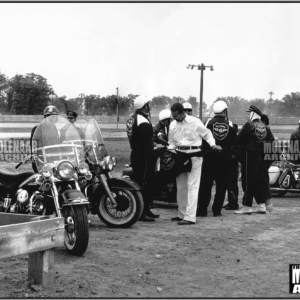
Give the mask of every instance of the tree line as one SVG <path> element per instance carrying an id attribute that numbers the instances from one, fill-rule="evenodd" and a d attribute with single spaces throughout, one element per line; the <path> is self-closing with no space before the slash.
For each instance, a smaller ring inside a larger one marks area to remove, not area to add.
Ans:
<path id="1" fill-rule="evenodd" d="M 42 114 L 45 107 L 51 104 L 56 106 L 61 113 L 65 113 L 68 110 L 74 110 L 80 115 L 98 115 L 113 116 L 117 114 L 117 105 L 119 116 L 128 115 L 134 111 L 133 105 L 134 99 L 139 95 L 130 94 L 126 96 L 108 95 L 109 96 L 91 95 L 83 95 L 69 99 L 65 96 L 61 96 L 57 95 L 52 87 L 43 76 L 29 72 L 25 75 L 18 74 L 9 79 L 5 74 L 0 73 L 0 112 L 6 114 L 38 115 Z M 247 108 L 251 105 L 255 105 L 262 111 L 270 116 L 279 116 L 283 117 L 288 116 L 300 116 L 300 92 L 293 92 L 286 95 L 281 99 L 250 99 L 250 100 L 235 96 L 218 97 L 216 100 L 223 100 L 227 102 L 229 109 L 230 116 L 244 116 Z M 177 96 L 172 97 L 162 95 L 153 97 L 151 102 L 152 114 L 158 114 L 160 110 L 169 107 L 176 102 L 182 103 L 187 101 L 192 105 L 194 114 L 197 115 L 199 110 L 199 103 L 196 101 L 196 97 L 191 96 L 187 99 Z M 204 101 L 203 103 L 202 112 L 204 116 L 210 115 L 212 111 L 212 105 L 208 107 Z"/>

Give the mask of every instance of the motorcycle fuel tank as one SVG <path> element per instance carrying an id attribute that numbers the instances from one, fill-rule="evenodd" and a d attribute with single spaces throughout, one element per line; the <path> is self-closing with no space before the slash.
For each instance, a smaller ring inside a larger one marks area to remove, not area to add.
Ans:
<path id="1" fill-rule="evenodd" d="M 270 167 L 268 173 L 269 171 L 270 185 L 271 185 L 275 184 L 280 174 L 280 168 L 277 166 L 272 166 Z"/>

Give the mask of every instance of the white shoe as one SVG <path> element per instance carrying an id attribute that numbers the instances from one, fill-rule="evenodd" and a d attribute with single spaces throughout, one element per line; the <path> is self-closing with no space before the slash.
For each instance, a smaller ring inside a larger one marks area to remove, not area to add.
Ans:
<path id="1" fill-rule="evenodd" d="M 248 214 L 248 215 L 252 214 L 252 208 L 247 206 L 243 206 L 242 209 L 239 210 L 234 212 L 236 214 Z"/>
<path id="2" fill-rule="evenodd" d="M 268 204 L 270 205 L 266 205 L 266 210 L 270 212 L 273 210 L 273 203 Z"/>
<path id="3" fill-rule="evenodd" d="M 266 208 L 265 204 L 259 204 L 257 207 L 253 208 L 253 213 L 258 213 L 265 214 L 266 212 Z"/>

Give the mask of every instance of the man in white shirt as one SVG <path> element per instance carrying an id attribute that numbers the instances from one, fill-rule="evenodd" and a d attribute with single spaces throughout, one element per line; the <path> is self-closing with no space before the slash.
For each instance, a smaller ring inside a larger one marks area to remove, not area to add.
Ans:
<path id="1" fill-rule="evenodd" d="M 200 153 L 203 137 L 213 149 L 218 151 L 223 149 L 215 144 L 215 140 L 210 130 L 206 128 L 199 118 L 190 116 L 185 113 L 183 105 L 179 103 L 174 103 L 171 108 L 171 112 L 174 120 L 170 125 L 169 134 L 169 148 L 187 153 Z M 196 216 L 198 193 L 201 175 L 202 161 L 202 157 L 195 156 L 191 158 L 192 162 L 192 167 L 191 172 L 182 173 L 176 178 L 177 186 L 177 191 L 178 213 L 177 217 L 170 219 L 174 221 L 178 221 L 178 225 L 190 225 L 196 223 Z"/>

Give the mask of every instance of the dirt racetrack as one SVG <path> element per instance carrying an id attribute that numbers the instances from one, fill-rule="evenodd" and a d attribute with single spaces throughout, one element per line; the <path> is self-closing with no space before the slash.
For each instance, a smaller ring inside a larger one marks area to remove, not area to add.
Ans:
<path id="1" fill-rule="evenodd" d="M 289 264 L 299 264 L 299 195 L 288 195 L 283 198 L 273 198 L 274 210 L 266 215 L 254 214 L 247 216 L 234 215 L 234 211 L 223 211 L 223 216 L 216 218 L 212 216 L 211 209 L 207 218 L 197 218 L 197 224 L 190 226 L 179 226 L 169 219 L 176 215 L 177 207 L 156 202 L 154 212 L 160 214 L 160 218 L 154 223 L 139 222 L 129 229 L 112 229 L 107 227 L 95 216 L 89 215 L 90 222 L 90 239 L 89 246 L 83 257 L 75 257 L 68 255 L 64 248 L 57 248 L 55 256 L 55 282 L 52 287 L 28 286 L 27 277 L 28 255 L 0 260 L 0 298 L 115 298 L 180 297 L 227 298 L 231 297 L 268 298 L 298 298 L 297 295 L 289 294 Z M 127 160 L 128 148 L 124 151 L 122 141 L 108 143 L 111 154 L 117 153 L 120 157 L 117 176 Z M 240 191 L 240 202 L 242 196 Z"/>

